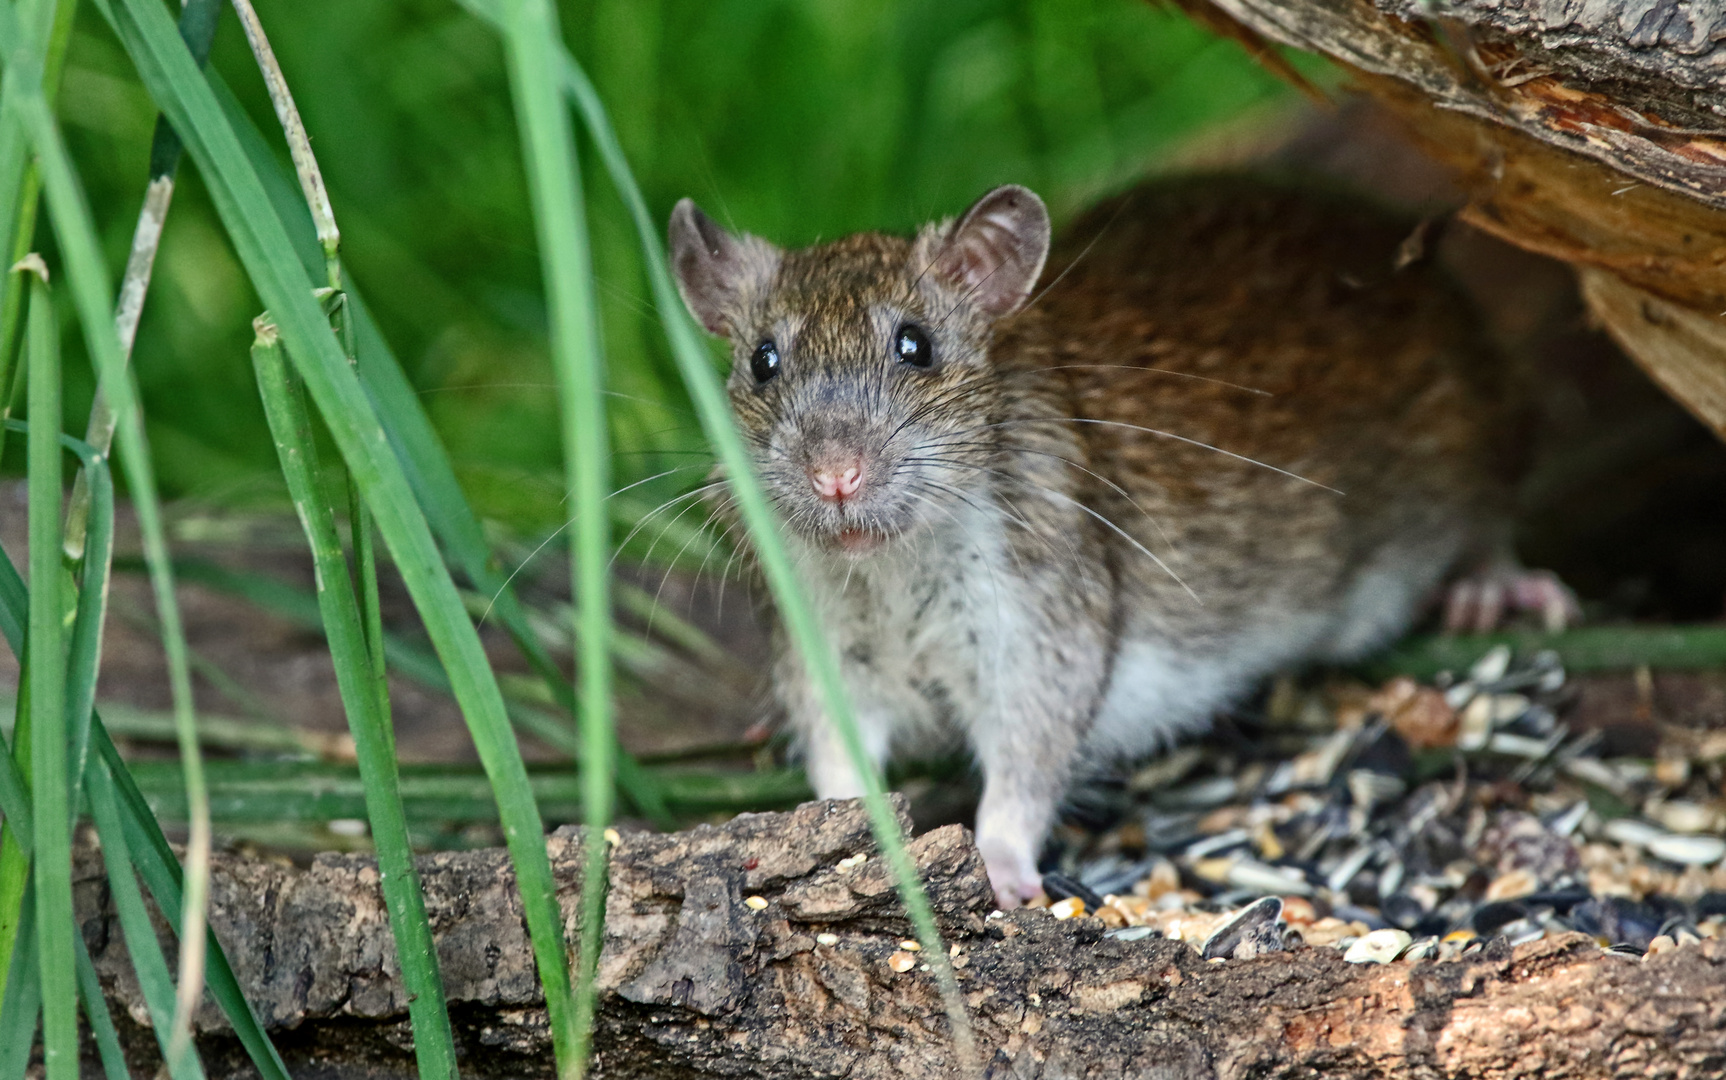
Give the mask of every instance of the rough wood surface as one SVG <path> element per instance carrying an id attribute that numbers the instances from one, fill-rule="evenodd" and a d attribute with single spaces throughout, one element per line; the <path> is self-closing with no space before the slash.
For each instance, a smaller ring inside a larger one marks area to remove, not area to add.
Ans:
<path id="1" fill-rule="evenodd" d="M 1116 941 L 1093 919 L 1058 921 L 1039 911 L 990 920 L 987 876 L 967 833 L 953 826 L 920 837 L 915 851 L 945 931 L 964 957 L 960 976 L 995 1080 L 1288 1077 L 1697 1078 L 1726 1074 L 1726 942 L 1706 942 L 1643 962 L 1607 955 L 1579 934 L 1465 961 L 1354 967 L 1326 948 L 1209 965 L 1188 945 L 1160 939 Z M 839 860 L 874 850 L 862 809 L 851 803 L 810 803 L 790 813 L 752 815 L 674 835 L 626 835 L 612 856 L 597 1075 L 604 1077 L 888 1078 L 957 1076 L 931 975 L 918 969 L 896 974 L 887 963 L 907 931 L 879 858 L 845 869 Z M 260 1012 L 283 1046 L 297 1078 L 413 1075 L 406 1012 L 372 860 L 354 856 L 321 856 L 309 870 L 229 856 L 217 861 L 212 921 Z M 503 852 L 492 849 L 423 859 L 427 900 L 468 1076 L 550 1076 L 550 1052 L 520 912 Z M 118 1012 L 145 1015 L 93 862 L 77 893 L 84 933 Z M 215 1011 L 206 1008 L 201 1039 L 213 1077 L 249 1075 Z M 576 911 L 579 833 L 566 829 L 548 840 L 566 914 Z M 148 1075 L 154 1047 L 142 1027 L 129 1031 L 141 1075 Z M 757 894 L 769 902 L 760 912 L 743 903 Z"/>
<path id="2" fill-rule="evenodd" d="M 1549 66 L 1568 71 L 1598 84 L 1614 83 L 1648 93 L 1650 109 L 1697 110 L 1717 126 L 1726 116 L 1726 7 L 1717 0 L 1452 0 L 1440 6 L 1418 0 L 1381 0 L 1381 8 L 1410 20 L 1442 13 L 1477 27 L 1515 38 L 1549 59 Z M 1690 94 L 1688 102 L 1675 91 Z"/>
<path id="3" fill-rule="evenodd" d="M 1516 130 L 1537 140 L 1601 162 L 1621 173 L 1726 209 L 1726 8 L 1712 0 L 1380 0 L 1180 0 L 1184 8 L 1207 4 L 1270 40 L 1327 55 L 1360 72 L 1404 81 L 1441 107 Z"/>
<path id="4" fill-rule="evenodd" d="M 1726 325 L 1726 2 L 1704 0 L 1173 0 L 1201 21 L 1249 44 L 1271 41 L 1326 55 L 1352 72 L 1359 85 L 1400 115 L 1417 141 L 1454 169 L 1470 200 L 1464 218 L 1508 242 L 1619 278 L 1629 289 L 1651 294 L 1700 321 Z M 1595 313 L 1660 384 L 1726 438 L 1718 407 L 1695 395 L 1720 379 L 1697 376 L 1697 364 L 1726 371 L 1718 335 L 1699 325 L 1681 351 L 1657 328 L 1616 317 L 1596 302 L 1608 294 L 1597 287 L 1588 294 Z M 1668 371 L 1673 359 L 1688 365 L 1688 371 Z"/>

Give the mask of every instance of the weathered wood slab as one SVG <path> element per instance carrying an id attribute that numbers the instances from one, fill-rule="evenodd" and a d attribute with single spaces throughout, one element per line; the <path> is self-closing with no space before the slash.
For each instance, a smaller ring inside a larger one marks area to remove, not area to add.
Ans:
<path id="1" fill-rule="evenodd" d="M 1643 961 L 1608 955 L 1580 934 L 1494 952 L 1466 962 L 1353 966 L 1325 948 L 1212 965 L 1185 944 L 1159 939 L 1116 941 L 1093 918 L 1061 921 L 1033 910 L 991 920 L 986 872 L 967 832 L 952 826 L 920 837 L 914 849 L 945 932 L 964 958 L 960 974 L 991 1078 L 1025 1080 L 1090 1077 L 1170 1080 L 1287 1077 L 1578 1080 L 1603 1077 L 1715 1078 L 1726 1072 L 1726 942 L 1711 941 Z M 885 1078 L 958 1076 L 931 974 L 917 969 L 895 974 L 887 961 L 908 931 L 879 858 L 847 869 L 839 860 L 875 849 L 856 803 L 810 803 L 790 813 L 745 815 L 726 825 L 667 835 L 626 835 L 612 853 L 596 1076 L 611 1077 Z M 227 855 L 216 864 L 212 923 L 240 967 L 239 976 L 300 1077 L 412 1076 L 411 1034 L 373 861 L 357 856 L 320 856 L 309 870 Z M 491 850 L 426 857 L 420 867 L 467 1076 L 551 1076 L 549 1043 L 518 903 L 504 852 Z M 140 1019 L 144 1009 L 92 859 L 77 895 L 84 932 L 117 1010 Z M 578 832 L 566 829 L 547 839 L 565 911 L 574 918 L 580 872 Z M 211 1008 L 199 1017 L 212 1077 L 252 1075 Z M 151 1072 L 154 1042 L 140 1026 L 129 1031 L 141 1076 Z M 757 894 L 769 902 L 757 912 L 742 901 Z"/>
<path id="2" fill-rule="evenodd" d="M 1415 140 L 1453 169 L 1470 199 L 1463 218 L 1511 243 L 1611 276 L 1699 319 L 1679 351 L 1661 328 L 1628 321 L 1601 306 L 1609 291 L 1595 285 L 1587 293 L 1591 307 L 1618 340 L 1674 396 L 1726 438 L 1726 423 L 1705 389 L 1720 379 L 1698 375 L 1698 367 L 1726 370 L 1726 353 L 1704 323 L 1726 328 L 1726 3 L 1716 0 L 1181 0 L 1175 1 L 1196 18 L 1248 43 L 1271 41 L 1326 55 L 1353 73 L 1357 84 L 1402 117 Z"/>

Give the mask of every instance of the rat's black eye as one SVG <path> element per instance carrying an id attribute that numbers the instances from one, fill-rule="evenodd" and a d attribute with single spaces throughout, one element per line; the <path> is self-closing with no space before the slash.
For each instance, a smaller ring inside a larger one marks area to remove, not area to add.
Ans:
<path id="1" fill-rule="evenodd" d="M 751 357 L 750 364 L 751 371 L 758 384 L 763 384 L 779 375 L 780 359 L 776 344 L 771 340 L 767 340 L 758 345 Z"/>
<path id="2" fill-rule="evenodd" d="M 900 362 L 926 369 L 932 366 L 934 359 L 933 348 L 923 330 L 915 324 L 907 322 L 900 326 L 894 339 L 893 354 Z"/>

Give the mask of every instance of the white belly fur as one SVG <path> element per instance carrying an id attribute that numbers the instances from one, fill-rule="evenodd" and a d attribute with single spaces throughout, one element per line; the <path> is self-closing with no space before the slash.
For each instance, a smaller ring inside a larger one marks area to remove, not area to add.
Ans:
<path id="1" fill-rule="evenodd" d="M 1323 618 L 1305 617 L 1286 621 L 1276 631 L 1234 640 L 1210 655 L 1198 655 L 1157 640 L 1136 639 L 1123 642 L 1115 659 L 1108 687 L 1086 743 L 1088 759 L 1096 763 L 1141 757 L 1168 748 L 1180 737 L 1206 729 L 1215 713 L 1248 695 L 1265 675 L 1306 654 L 1315 631 L 1323 631 Z"/>
<path id="2" fill-rule="evenodd" d="M 1236 703 L 1276 670 L 1312 661 L 1348 662 L 1400 635 L 1410 622 L 1423 595 L 1439 581 L 1451 551 L 1414 559 L 1399 551 L 1387 551 L 1360 574 L 1335 611 L 1266 612 L 1253 631 L 1240 633 L 1206 654 L 1151 637 L 1128 638 L 1119 648 L 1106 694 L 1086 743 L 1093 761 L 1141 757 L 1169 747 L 1177 738 L 1206 729 L 1214 713 Z"/>

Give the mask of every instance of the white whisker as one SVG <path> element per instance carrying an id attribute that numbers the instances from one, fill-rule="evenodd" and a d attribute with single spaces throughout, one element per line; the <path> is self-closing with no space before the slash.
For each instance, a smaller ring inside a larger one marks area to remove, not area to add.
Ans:
<path id="1" fill-rule="evenodd" d="M 1138 501 L 1119 484 L 1071 459 L 1056 453 L 1025 448 L 1015 448 L 1015 453 L 1027 453 L 1061 462 L 1075 468 L 1102 483 L 1128 502 L 1157 532 L 1164 542 L 1174 547 L 1173 540 L 1157 519 L 1148 513 Z M 945 464 L 970 464 L 937 455 L 933 457 L 905 458 L 906 462 L 933 461 Z M 984 444 L 941 444 L 938 440 L 927 445 L 945 449 L 951 449 L 969 445 L 976 447 Z"/>
<path id="2" fill-rule="evenodd" d="M 629 543 L 648 523 L 655 516 L 684 500 L 698 497 L 708 491 L 726 484 L 725 480 L 717 480 L 705 484 L 667 500 L 641 517 L 616 547 L 611 562 L 608 566 L 615 566 L 616 560 Z"/>
<path id="3" fill-rule="evenodd" d="M 1197 603 L 1204 604 L 1195 591 L 1164 561 L 1106 516 L 1086 505 L 1081 501 L 1064 494 L 1001 471 L 980 466 L 964 465 L 979 472 L 989 473 L 1043 495 L 1063 501 L 1091 516 L 1112 530 L 1149 559 L 1175 582 Z"/>
<path id="4" fill-rule="evenodd" d="M 689 547 L 698 538 L 702 536 L 721 511 L 716 507 L 702 523 L 693 532 L 676 554 L 667 562 L 658 587 L 655 592 L 653 603 L 649 611 L 645 632 L 646 636 L 651 637 L 654 619 L 661 605 L 661 599 L 670 574 Z"/>
<path id="5" fill-rule="evenodd" d="M 1207 376 L 1165 368 L 1151 366 L 1116 364 L 1071 364 L 1020 370 L 1008 374 L 1037 374 L 1047 371 L 1076 370 L 1119 370 L 1160 374 L 1208 383 L 1260 396 L 1271 397 L 1276 396 L 1272 391 Z"/>
<path id="6" fill-rule="evenodd" d="M 1247 464 L 1253 465 L 1338 495 L 1346 495 L 1343 491 L 1282 468 L 1194 439 L 1163 430 L 1118 421 L 1084 417 L 1048 417 L 1015 419 L 984 425 L 972 430 L 1005 427 L 1015 424 L 1046 423 L 1084 423 L 1125 428 L 1169 439 L 1211 451 Z"/>

